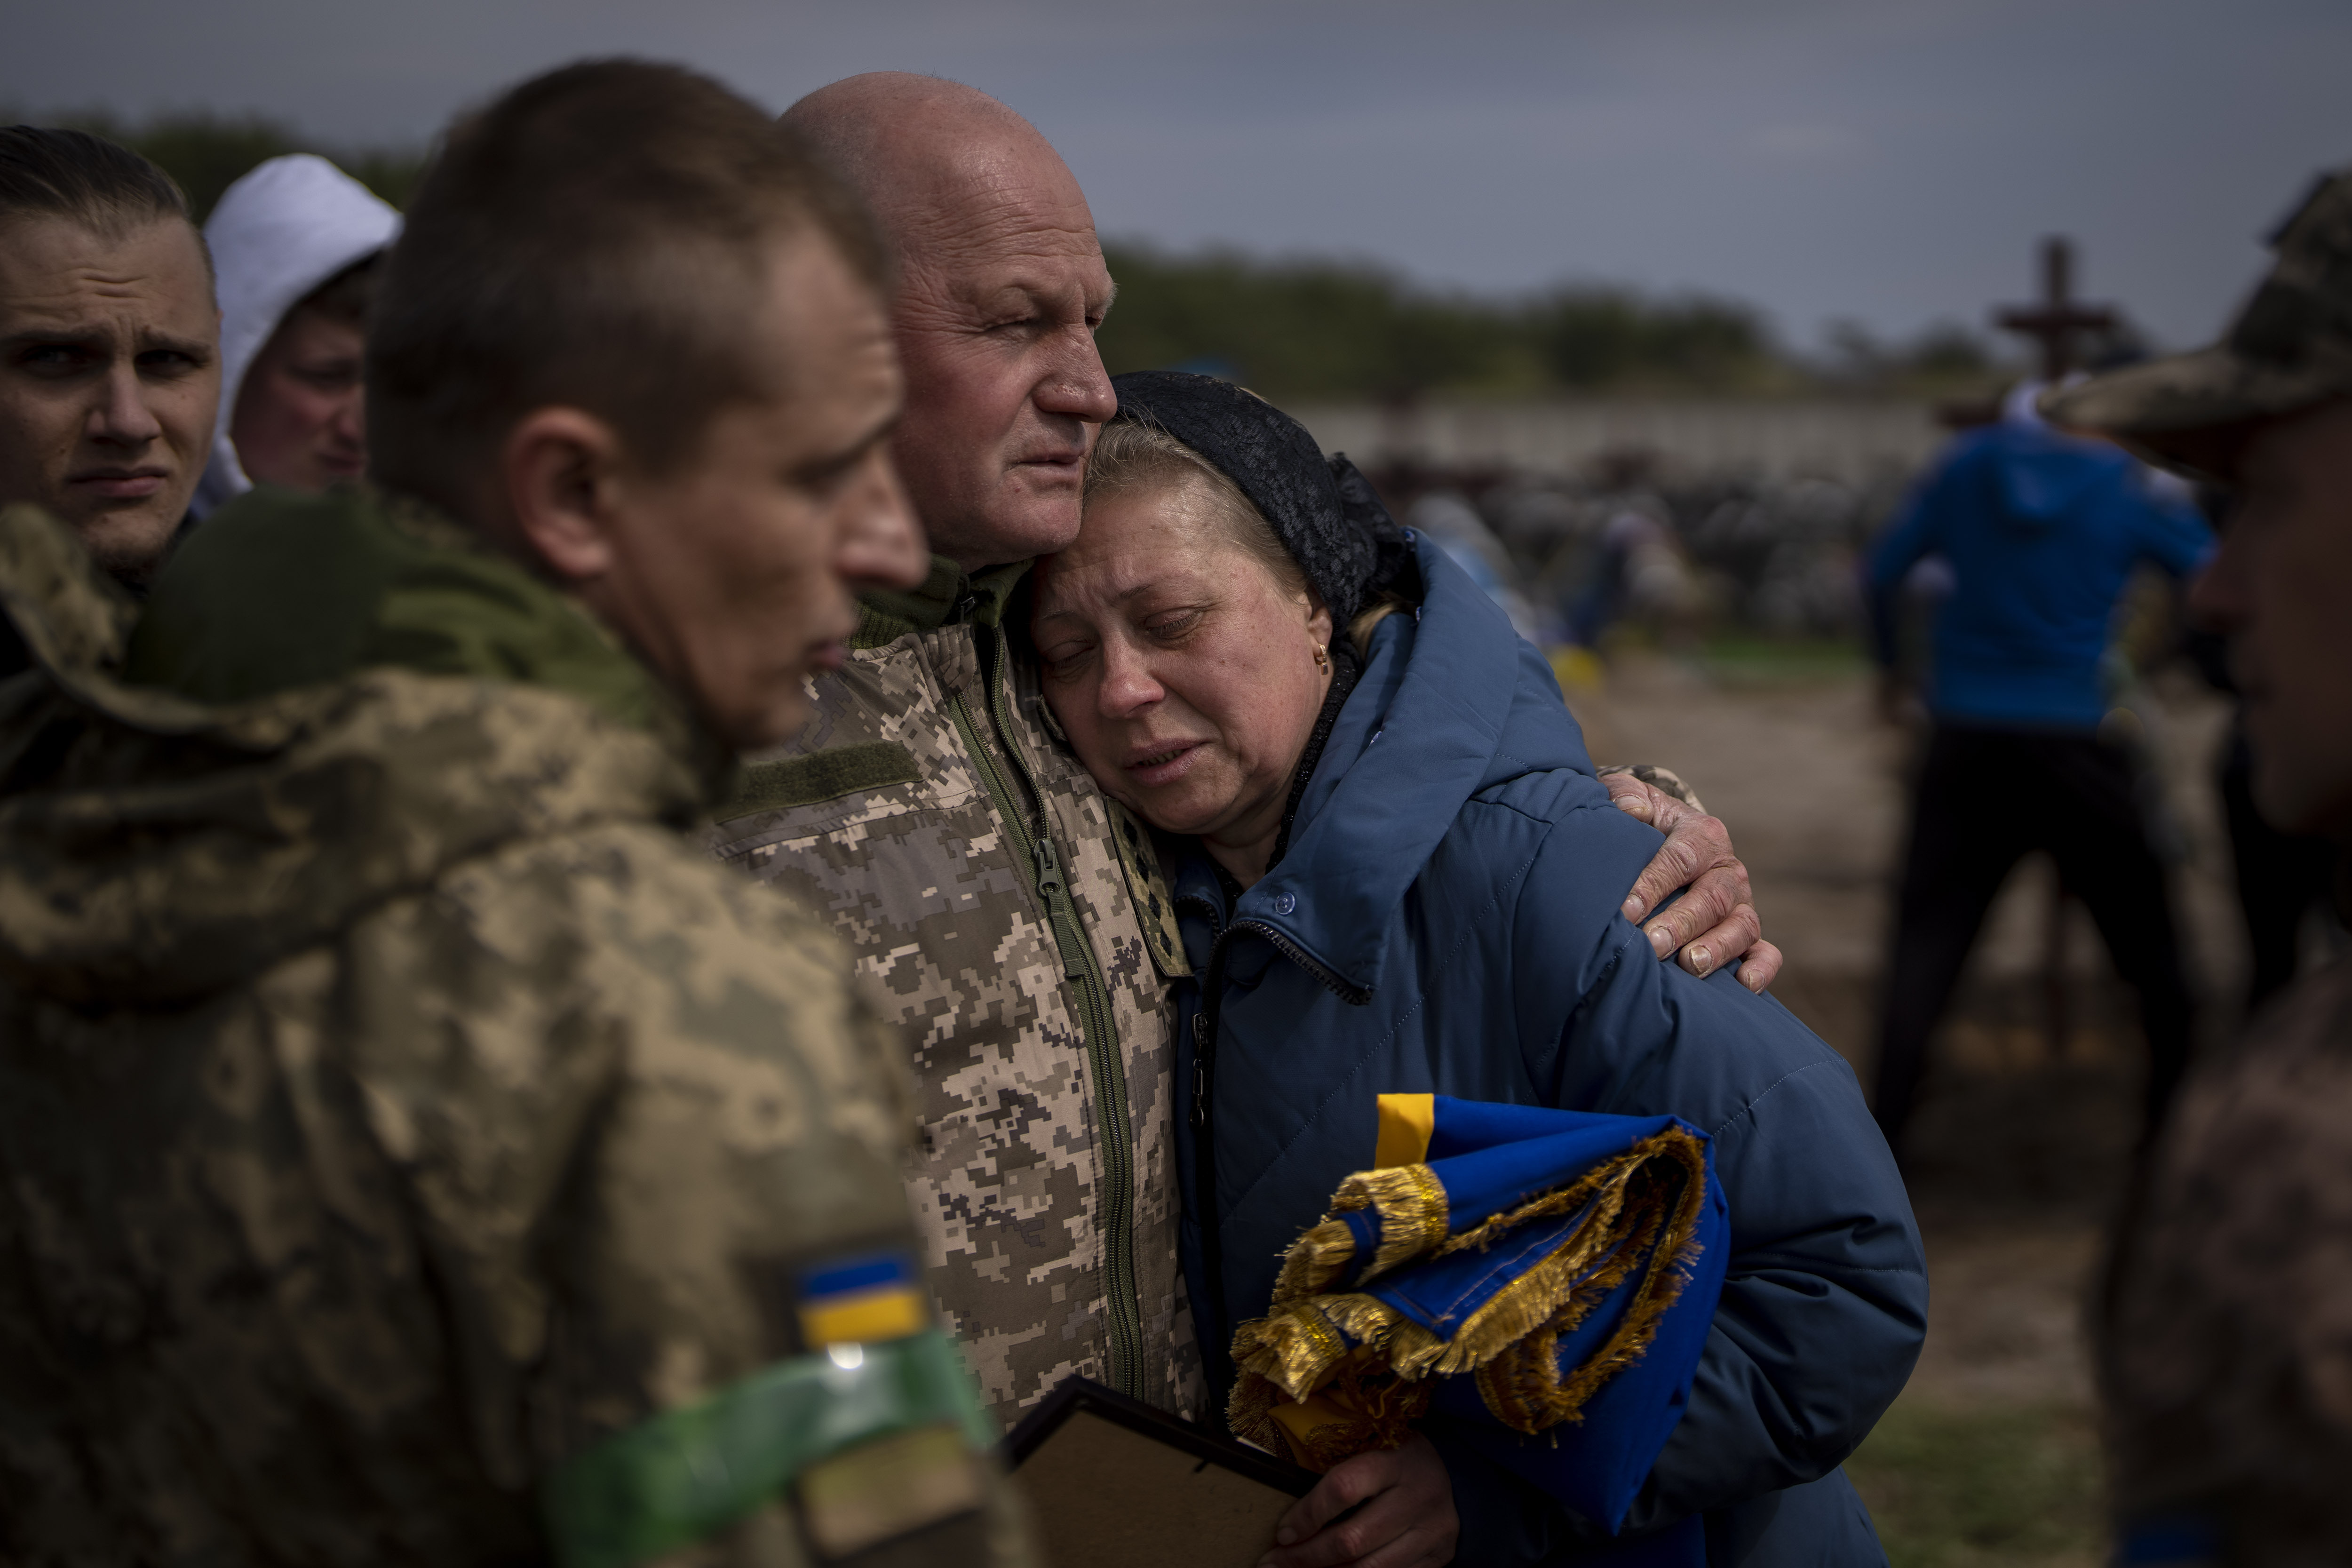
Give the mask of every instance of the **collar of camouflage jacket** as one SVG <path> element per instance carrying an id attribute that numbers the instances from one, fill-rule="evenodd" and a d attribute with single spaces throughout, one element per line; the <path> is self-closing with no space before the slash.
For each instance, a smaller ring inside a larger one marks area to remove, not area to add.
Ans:
<path id="1" fill-rule="evenodd" d="M 161 687 L 213 705 L 238 702 L 386 665 L 425 673 L 513 680 L 569 692 L 620 721 L 688 744 L 682 708 L 650 672 L 580 603 L 481 543 L 472 532 L 417 500 L 362 487 L 311 495 L 265 487 L 240 496 L 192 531 L 161 574 L 124 654 L 123 678 L 129 684 Z"/>
<path id="2" fill-rule="evenodd" d="M 637 722 L 571 686 L 535 683 L 510 668 L 497 680 L 380 664 L 257 696 L 216 703 L 124 678 L 139 608 L 98 571 L 69 529 L 34 508 L 0 509 L 0 603 L 24 637 L 37 669 L 0 685 L 0 972 L 20 985 L 78 1005 L 171 1005 L 215 994 L 334 933 L 368 910 L 427 887 L 455 866 L 517 842 L 633 820 L 688 826 L 705 796 L 677 719 Z"/>
<path id="3" fill-rule="evenodd" d="M 860 596 L 860 624 L 851 644 L 856 648 L 882 647 L 910 633 L 933 631 L 952 622 L 966 621 L 992 627 L 1001 626 L 1010 602 L 1034 563 L 1028 560 L 985 569 L 970 575 L 950 559 L 934 554 L 929 576 L 920 586 L 907 592 L 875 592 Z"/>

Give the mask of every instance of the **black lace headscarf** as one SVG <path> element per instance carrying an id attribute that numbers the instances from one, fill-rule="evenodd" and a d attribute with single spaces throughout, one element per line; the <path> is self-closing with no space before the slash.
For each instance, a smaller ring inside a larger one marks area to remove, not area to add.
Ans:
<path id="1" fill-rule="evenodd" d="M 1295 773 L 1273 859 L 1284 855 L 1299 800 L 1361 667 L 1348 632 L 1350 621 L 1383 589 L 1410 593 L 1414 574 L 1410 549 L 1370 483 L 1343 453 L 1326 458 L 1306 427 L 1255 395 L 1215 378 L 1170 370 L 1125 374 L 1113 379 L 1119 404 L 1116 418 L 1153 425 L 1182 443 L 1234 482 L 1269 525 L 1332 616 L 1332 685 Z"/>

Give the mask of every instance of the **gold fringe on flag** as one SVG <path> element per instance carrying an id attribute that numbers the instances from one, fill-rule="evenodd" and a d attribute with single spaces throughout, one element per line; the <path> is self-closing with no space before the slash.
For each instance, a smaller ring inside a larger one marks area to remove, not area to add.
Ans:
<path id="1" fill-rule="evenodd" d="M 1431 1376 L 1475 1373 L 1485 1404 L 1503 1423 L 1528 1436 L 1580 1418 L 1584 1405 L 1613 1373 L 1640 1358 L 1691 1274 L 1706 1194 L 1704 1140 L 1678 1127 L 1664 1131 L 1574 1182 L 1456 1236 L 1449 1236 L 1450 1206 L 1442 1184 L 1426 1163 L 1352 1174 L 1335 1194 L 1331 1212 L 1288 1249 L 1266 1318 L 1241 1324 L 1233 1344 L 1240 1376 L 1229 1403 L 1228 1418 L 1236 1434 L 1321 1470 L 1355 1453 L 1401 1446 L 1433 1393 Z M 1380 1240 L 1359 1287 L 1406 1263 L 1486 1247 L 1531 1221 L 1584 1211 L 1559 1247 L 1499 1290 L 1444 1339 L 1361 1289 L 1327 1293 L 1356 1259 L 1355 1236 L 1338 1215 L 1370 1208 L 1380 1215 Z M 1591 1357 L 1562 1377 L 1557 1345 L 1639 1268 L 1643 1271 L 1622 1322 Z"/>

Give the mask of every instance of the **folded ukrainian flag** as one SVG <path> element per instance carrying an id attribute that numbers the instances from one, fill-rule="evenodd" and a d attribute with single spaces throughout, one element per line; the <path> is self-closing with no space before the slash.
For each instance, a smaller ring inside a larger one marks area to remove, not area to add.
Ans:
<path id="1" fill-rule="evenodd" d="M 1236 1433 L 1321 1470 L 1357 1452 L 1398 1446 L 1427 1415 L 1466 1418 L 1475 1447 L 1598 1524 L 1615 1530 L 1684 1408 L 1725 1277 L 1727 1220 L 1706 1136 L 1675 1117 L 1635 1118 L 1412 1095 L 1382 1095 L 1373 1169 L 1349 1177 L 1333 1195 L 1331 1213 L 1289 1248 L 1266 1318 L 1242 1324 L 1233 1348 L 1240 1375 L 1228 1411 Z"/>

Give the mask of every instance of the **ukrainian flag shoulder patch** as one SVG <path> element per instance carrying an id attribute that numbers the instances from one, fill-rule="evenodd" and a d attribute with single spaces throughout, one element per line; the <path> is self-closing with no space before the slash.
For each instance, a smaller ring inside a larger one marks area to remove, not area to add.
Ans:
<path id="1" fill-rule="evenodd" d="M 906 1248 L 891 1247 L 828 1260 L 803 1271 L 800 1281 L 799 1324 L 806 1349 L 815 1352 L 835 1344 L 887 1342 L 918 1333 L 929 1324 L 929 1300 L 917 1263 Z"/>

